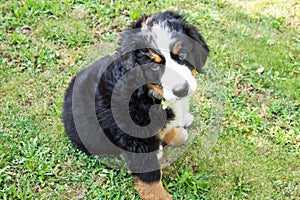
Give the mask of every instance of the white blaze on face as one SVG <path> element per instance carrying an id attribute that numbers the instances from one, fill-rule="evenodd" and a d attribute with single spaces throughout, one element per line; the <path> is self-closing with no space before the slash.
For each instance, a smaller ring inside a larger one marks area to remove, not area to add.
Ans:
<path id="1" fill-rule="evenodd" d="M 161 82 L 163 89 L 164 98 L 167 100 L 174 100 L 179 99 L 172 92 L 173 88 L 178 85 L 184 84 L 187 82 L 189 87 L 188 96 L 192 95 L 196 89 L 197 85 L 195 78 L 193 76 L 191 70 L 187 66 L 178 64 L 176 61 L 171 58 L 170 50 L 171 46 L 174 42 L 171 37 L 171 32 L 164 23 L 155 24 L 150 28 L 144 23 L 142 26 L 142 32 L 146 39 L 151 43 L 151 47 L 154 47 L 160 50 L 164 57 L 166 62 L 165 65 L 165 71 L 162 77 Z"/>
<path id="2" fill-rule="evenodd" d="M 165 69 L 165 71 L 161 79 L 162 87 L 163 85 L 163 90 L 164 98 L 167 100 L 174 100 L 178 98 L 174 95 L 172 91 L 175 86 L 184 84 L 187 82 L 189 87 L 189 91 L 187 96 L 191 96 L 194 92 L 196 90 L 197 84 L 195 79 L 192 74 L 192 73 L 187 66 L 178 64 L 177 62 L 172 59 L 169 52 L 163 52 L 163 54 L 166 60 Z"/>
<path id="3" fill-rule="evenodd" d="M 141 29 L 143 36 L 152 44 L 150 44 L 151 46 L 149 47 L 154 47 L 160 50 L 169 50 L 169 46 L 171 41 L 171 36 L 170 31 L 166 28 L 165 23 L 154 24 L 150 29 L 144 22 Z"/>

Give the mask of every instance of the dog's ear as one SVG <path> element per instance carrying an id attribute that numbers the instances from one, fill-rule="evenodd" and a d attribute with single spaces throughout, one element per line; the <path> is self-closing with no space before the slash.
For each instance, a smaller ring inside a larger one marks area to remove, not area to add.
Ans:
<path id="1" fill-rule="evenodd" d="M 187 24 L 186 27 L 187 35 L 192 39 L 191 41 L 193 45 L 192 53 L 194 58 L 194 63 L 193 63 L 199 73 L 203 73 L 202 68 L 206 61 L 209 54 L 209 48 L 203 38 L 195 27 L 191 25 Z"/>

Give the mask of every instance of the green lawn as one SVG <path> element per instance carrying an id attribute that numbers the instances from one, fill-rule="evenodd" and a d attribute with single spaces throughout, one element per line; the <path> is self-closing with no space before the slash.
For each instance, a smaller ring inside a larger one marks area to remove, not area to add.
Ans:
<path id="1" fill-rule="evenodd" d="M 163 1 L 145 1 L 141 3 L 131 0 L 102 1 L 88 0 L 43 1 L 39 0 L 0 0 L 0 140 L 0 199 L 139 199 L 133 187 L 133 178 L 124 171 L 107 169 L 96 157 L 89 157 L 75 149 L 66 136 L 60 118 L 64 92 L 72 76 L 87 64 L 100 57 L 113 52 L 119 32 L 133 20 L 143 15 L 165 10 L 179 10 L 188 16 L 187 20 L 199 28 L 210 47 L 211 54 L 206 66 L 209 75 L 199 77 L 200 87 L 191 104 L 191 108 L 196 117 L 190 132 L 194 137 L 183 156 L 170 166 L 165 168 L 163 178 L 165 186 L 176 199 L 300 199 L 300 68 L 299 1 L 295 0 L 278 2 L 273 0 L 252 1 L 225 0 Z"/>

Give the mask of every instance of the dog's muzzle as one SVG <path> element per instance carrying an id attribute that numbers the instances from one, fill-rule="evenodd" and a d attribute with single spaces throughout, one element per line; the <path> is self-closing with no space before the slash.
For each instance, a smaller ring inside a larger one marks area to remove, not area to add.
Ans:
<path id="1" fill-rule="evenodd" d="M 187 80 L 184 84 L 180 84 L 175 86 L 172 90 L 173 94 L 176 96 L 181 98 L 182 97 L 188 96 L 187 95 L 189 91 L 189 86 Z"/>

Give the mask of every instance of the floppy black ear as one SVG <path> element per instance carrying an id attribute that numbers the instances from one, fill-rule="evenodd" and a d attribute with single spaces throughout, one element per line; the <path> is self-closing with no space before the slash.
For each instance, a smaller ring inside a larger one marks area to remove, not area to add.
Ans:
<path id="1" fill-rule="evenodd" d="M 193 48 L 192 52 L 194 59 L 195 63 L 194 64 L 196 68 L 196 69 L 199 73 L 203 73 L 202 68 L 204 65 L 206 61 L 209 54 L 209 48 L 204 39 L 195 27 L 191 25 L 187 24 L 186 27 L 187 35 L 193 39 L 195 41 L 191 42 L 193 43 Z"/>

